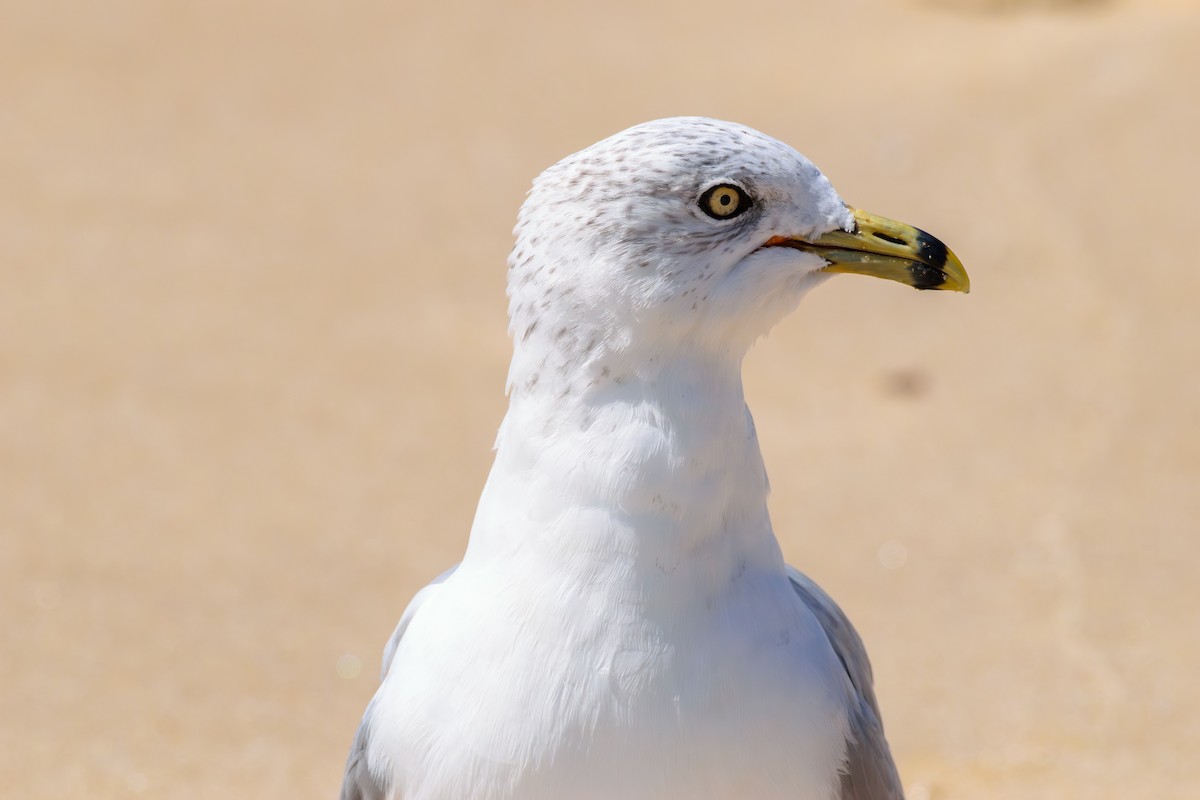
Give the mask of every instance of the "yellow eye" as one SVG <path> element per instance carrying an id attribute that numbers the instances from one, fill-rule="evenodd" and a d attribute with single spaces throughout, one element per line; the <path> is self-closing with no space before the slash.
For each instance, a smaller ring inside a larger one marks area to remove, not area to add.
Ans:
<path id="1" fill-rule="evenodd" d="M 705 191 L 701 197 L 699 203 L 701 210 L 711 217 L 722 220 L 734 217 L 748 209 L 751 204 L 748 197 L 737 187 L 727 184 L 719 184 Z"/>

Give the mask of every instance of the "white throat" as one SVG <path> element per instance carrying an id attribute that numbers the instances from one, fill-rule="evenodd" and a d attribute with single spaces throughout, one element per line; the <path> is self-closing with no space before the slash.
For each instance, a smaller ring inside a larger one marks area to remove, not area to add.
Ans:
<path id="1" fill-rule="evenodd" d="M 771 529 L 767 508 L 768 484 L 755 431 L 742 391 L 740 354 L 700 352 L 672 354 L 670 358 L 598 347 L 588 359 L 576 360 L 574 368 L 546 369 L 538 382 L 513 387 L 511 406 L 498 435 L 496 460 L 482 497 L 463 566 L 478 559 L 549 558 L 555 572 L 585 582 L 622 580 L 632 589 L 650 587 L 665 602 L 685 608 L 700 593 L 719 591 L 747 569 L 783 573 L 783 561 Z"/>

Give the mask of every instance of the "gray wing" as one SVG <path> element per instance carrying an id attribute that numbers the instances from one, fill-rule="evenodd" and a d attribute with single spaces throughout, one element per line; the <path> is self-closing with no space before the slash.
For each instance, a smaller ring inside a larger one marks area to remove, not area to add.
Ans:
<path id="1" fill-rule="evenodd" d="M 368 744 L 370 740 L 373 712 L 378 695 L 370 701 L 358 728 L 348 756 L 345 775 L 340 796 L 341 800 L 387 800 L 390 789 L 384 780 L 376 777 L 371 771 L 367 762 Z M 441 575 L 417 593 L 406 609 L 384 649 L 381 673 L 381 682 L 386 679 L 399 643 L 411 621 L 432 592 L 457 569 L 457 565 Z"/>
<path id="2" fill-rule="evenodd" d="M 371 773 L 366 762 L 367 743 L 369 738 L 370 724 L 374 702 L 374 698 L 369 704 L 358 728 L 347 761 L 346 770 L 339 800 L 386 800 L 387 787 L 384 782 L 378 780 Z"/>
<path id="3" fill-rule="evenodd" d="M 903 800 L 903 789 L 885 738 L 880 714 L 874 692 L 872 671 L 863 643 L 847 617 L 830 597 L 808 577 L 789 566 L 787 572 L 794 589 L 822 626 L 830 643 L 841 662 L 855 691 L 858 706 L 852 709 L 850 724 L 853 739 L 848 743 L 847 760 L 840 786 L 840 800 Z"/>

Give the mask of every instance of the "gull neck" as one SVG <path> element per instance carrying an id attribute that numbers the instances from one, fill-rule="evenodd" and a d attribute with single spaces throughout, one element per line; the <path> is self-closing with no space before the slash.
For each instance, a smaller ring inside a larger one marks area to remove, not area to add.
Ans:
<path id="1" fill-rule="evenodd" d="M 739 359 L 702 353 L 668 359 L 630 358 L 627 350 L 622 358 L 598 358 L 558 386 L 545 382 L 514 395 L 497 440 L 497 456 L 477 513 L 466 558 L 546 558 L 593 573 L 598 569 L 619 569 L 632 576 L 653 575 L 655 581 L 675 569 L 684 578 L 721 582 L 750 566 L 783 572 L 783 564 L 767 512 L 768 483 L 752 419 L 744 401 Z"/>

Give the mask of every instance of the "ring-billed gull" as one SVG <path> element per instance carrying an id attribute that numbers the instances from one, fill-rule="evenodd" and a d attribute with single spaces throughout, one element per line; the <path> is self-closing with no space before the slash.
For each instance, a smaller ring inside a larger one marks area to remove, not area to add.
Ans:
<path id="1" fill-rule="evenodd" d="M 752 420 L 744 402 L 740 363 L 752 343 L 798 304 L 804 293 L 837 271 L 876 275 L 924 289 L 969 289 L 963 265 L 941 242 L 920 230 L 848 207 L 817 168 L 789 146 L 743 126 L 704 118 L 675 118 L 638 125 L 564 159 L 537 178 L 519 215 L 509 267 L 510 329 L 515 348 L 508 380 L 510 407 L 498 433 L 495 458 L 461 563 L 416 594 L 386 647 L 381 682 L 352 744 L 342 798 L 406 800 L 796 798 L 900 798 L 903 792 L 884 737 L 865 648 L 840 608 L 810 580 L 784 563 L 767 512 L 768 483 Z"/>

